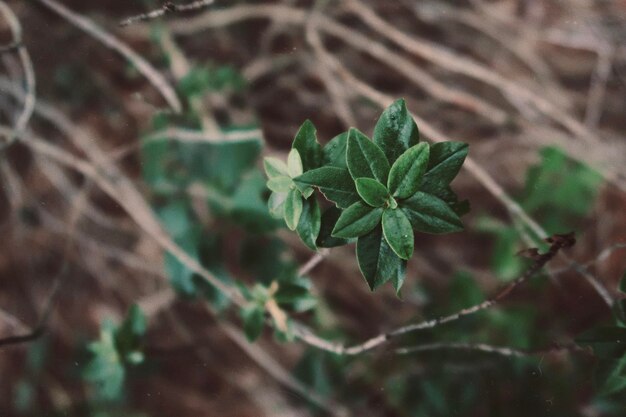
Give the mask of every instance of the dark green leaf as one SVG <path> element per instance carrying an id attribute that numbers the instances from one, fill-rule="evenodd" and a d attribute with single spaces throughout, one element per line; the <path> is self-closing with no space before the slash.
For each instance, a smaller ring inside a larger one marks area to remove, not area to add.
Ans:
<path id="1" fill-rule="evenodd" d="M 321 225 L 319 235 L 316 243 L 318 247 L 330 248 L 340 246 L 347 244 L 350 240 L 346 239 L 336 238 L 332 236 L 332 231 L 335 226 L 337 221 L 341 214 L 341 210 L 336 207 L 332 206 L 323 213 L 321 219 Z"/>
<path id="2" fill-rule="evenodd" d="M 422 179 L 420 190 L 437 196 L 440 189 L 446 188 L 458 173 L 468 153 L 469 148 L 467 144 L 459 142 L 441 142 L 431 145 L 428 167 Z"/>
<path id="3" fill-rule="evenodd" d="M 416 193 L 420 185 L 421 180 L 427 167 L 429 158 L 429 145 L 426 143 L 420 143 L 406 150 L 396 161 L 393 165 L 389 174 L 388 187 L 390 193 L 395 197 L 401 199 L 409 198 Z"/>
<path id="4" fill-rule="evenodd" d="M 354 182 L 347 169 L 332 167 L 324 167 L 311 170 L 293 179 L 301 190 L 309 186 L 313 186 L 318 187 L 328 200 L 334 201 L 339 208 L 346 208 L 360 200 L 355 187 Z"/>
<path id="5" fill-rule="evenodd" d="M 622 275 L 622 277 L 620 281 L 619 286 L 618 288 L 621 293 L 626 294 L 626 270 Z"/>
<path id="6" fill-rule="evenodd" d="M 624 406 L 626 406 L 624 393 L 626 393 L 626 354 L 625 356 L 616 360 L 608 359 L 598 360 L 594 374 L 594 381 L 599 389 L 597 395 L 604 397 L 611 397 L 615 396 L 615 400 L 622 402 L 622 411 Z"/>
<path id="7" fill-rule="evenodd" d="M 380 207 L 384 205 L 389 197 L 389 194 L 385 186 L 376 180 L 369 178 L 358 178 L 355 182 L 357 191 L 361 198 L 368 204 L 374 207 Z"/>
<path id="8" fill-rule="evenodd" d="M 383 214 L 382 219 L 383 234 L 388 244 L 400 258 L 407 260 L 411 257 L 414 249 L 414 237 L 410 222 L 402 210 L 398 209 L 386 209 Z"/>
<path id="9" fill-rule="evenodd" d="M 423 186 L 424 182 L 424 178 L 423 176 L 419 191 L 425 192 L 441 199 L 459 216 L 466 214 L 470 211 L 470 205 L 468 200 L 459 201 L 458 197 L 456 195 L 449 186 L 443 186 L 440 188 L 435 189 L 430 192 L 425 191 Z M 434 187 L 424 187 L 430 189 Z"/>
<path id="10" fill-rule="evenodd" d="M 375 127 L 373 137 L 374 142 L 383 150 L 390 164 L 394 163 L 398 157 L 408 149 L 419 142 L 419 132 L 417 126 L 408 111 L 404 99 L 399 99 L 390 105 L 382 114 Z"/>
<path id="11" fill-rule="evenodd" d="M 366 136 L 352 127 L 349 132 L 346 157 L 348 168 L 353 179 L 366 177 L 375 179 L 382 183 L 386 183 L 390 167 L 386 157 L 382 150 Z"/>
<path id="12" fill-rule="evenodd" d="M 323 164 L 326 166 L 332 166 L 342 168 L 347 168 L 346 155 L 348 132 L 343 132 L 329 141 L 323 148 Z"/>
<path id="13" fill-rule="evenodd" d="M 297 226 L 301 216 L 303 209 L 302 197 L 300 193 L 297 189 L 293 189 L 288 192 L 285 203 L 284 210 L 285 220 L 287 227 L 291 230 L 295 230 Z"/>
<path id="14" fill-rule="evenodd" d="M 316 128 L 310 120 L 306 120 L 302 125 L 296 135 L 293 143 L 292 148 L 297 149 L 301 158 L 304 171 L 306 171 L 320 167 L 322 160 L 322 149 L 316 138 Z"/>
<path id="15" fill-rule="evenodd" d="M 410 198 L 401 202 L 400 207 L 404 212 L 408 218 L 413 228 L 417 231 L 425 233 L 442 234 L 456 232 L 463 230 L 463 225 L 457 214 L 442 200 L 432 195 L 421 192 L 418 192 Z"/>
<path id="16" fill-rule="evenodd" d="M 257 305 L 253 305 L 245 307 L 241 310 L 242 317 L 244 324 L 244 332 L 249 342 L 253 342 L 261 335 L 263 328 L 264 324 L 265 314 L 264 309 Z"/>
<path id="17" fill-rule="evenodd" d="M 319 233 L 321 221 L 321 216 L 319 206 L 314 195 L 304 201 L 302 213 L 296 229 L 297 232 L 302 241 L 312 250 L 316 250 L 316 240 Z"/>
<path id="18" fill-rule="evenodd" d="M 380 223 L 383 209 L 371 207 L 358 201 L 343 211 L 336 224 L 332 232 L 332 236 L 342 238 L 353 238 L 361 236 L 369 232 Z"/>
<path id="19" fill-rule="evenodd" d="M 380 286 L 391 279 L 398 292 L 404 280 L 406 266 L 406 262 L 399 258 L 393 251 L 384 239 L 381 225 L 378 225 L 369 233 L 358 238 L 356 251 L 359 267 L 369 287 L 372 291 Z"/>

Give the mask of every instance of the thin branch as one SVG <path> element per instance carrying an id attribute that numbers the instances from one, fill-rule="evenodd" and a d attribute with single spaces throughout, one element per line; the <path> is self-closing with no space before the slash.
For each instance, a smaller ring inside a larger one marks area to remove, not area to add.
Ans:
<path id="1" fill-rule="evenodd" d="M 202 131 L 178 128 L 168 128 L 151 134 L 144 139 L 144 143 L 172 140 L 188 143 L 204 143 L 225 140 L 234 142 L 239 141 L 244 141 L 254 139 L 263 139 L 264 135 L 262 129 L 255 129 L 227 132 L 213 133 Z"/>
<path id="2" fill-rule="evenodd" d="M 452 314 L 423 322 L 400 327 L 390 332 L 381 334 L 362 343 L 349 347 L 340 344 L 336 344 L 320 338 L 302 327 L 296 327 L 295 332 L 296 336 L 305 343 L 340 355 L 357 355 L 368 351 L 387 343 L 392 339 L 398 336 L 413 332 L 432 328 L 455 321 L 463 317 L 471 315 L 491 307 L 510 294 L 513 290 L 536 274 L 552 259 L 559 253 L 561 249 L 568 248 L 574 245 L 575 238 L 571 235 L 556 235 L 546 240 L 552 245 L 545 254 L 540 254 L 534 249 L 529 251 L 533 258 L 533 264 L 519 277 L 510 283 L 492 297 L 480 303 Z"/>
<path id="3" fill-rule="evenodd" d="M 77 27 L 101 42 L 106 46 L 120 54 L 137 68 L 137 70 L 143 74 L 161 94 L 173 110 L 177 113 L 182 112 L 182 105 L 174 89 L 168 82 L 150 63 L 113 35 L 104 30 L 87 18 L 69 9 L 55 0 L 35 0 L 59 15 Z"/>
<path id="4" fill-rule="evenodd" d="M 404 49 L 436 64 L 449 71 L 456 72 L 483 82 L 501 90 L 505 97 L 520 97 L 531 103 L 539 110 L 555 122 L 563 126 L 576 135 L 580 139 L 589 143 L 598 143 L 598 136 L 569 114 L 544 97 L 537 94 L 527 88 L 509 80 L 470 58 L 460 56 L 436 44 L 405 33 L 387 22 L 358 0 L 349 0 L 347 3 L 351 10 L 365 23 L 380 34 Z"/>
<path id="5" fill-rule="evenodd" d="M 298 276 L 302 276 L 307 274 L 319 264 L 323 261 L 324 257 L 329 253 L 329 249 L 322 249 L 310 258 L 303 266 L 298 269 Z"/>
<path id="6" fill-rule="evenodd" d="M 56 304 L 61 287 L 67 276 L 68 268 L 65 262 L 59 274 L 55 279 L 49 294 L 43 311 L 37 324 L 30 333 L 8 337 L 0 339 L 0 348 L 31 342 L 41 337 L 46 331 L 49 318 L 53 309 Z"/>
<path id="7" fill-rule="evenodd" d="M 533 350 L 525 350 L 479 343 L 474 344 L 470 343 L 434 343 L 394 349 L 392 353 L 400 355 L 406 355 L 424 352 L 446 350 L 475 351 L 499 355 L 507 357 L 527 357 L 560 353 L 565 352 L 578 352 L 589 353 L 586 349 L 580 347 L 574 344 L 566 345 L 556 345 L 547 349 Z"/>
<path id="8" fill-rule="evenodd" d="M 6 45 L 0 46 L 0 54 L 16 51 L 18 49 L 22 46 L 21 42 L 14 41 Z"/>
<path id="9" fill-rule="evenodd" d="M 585 124 L 589 129 L 596 128 L 601 118 L 602 112 L 602 106 L 605 96 L 608 79 L 611 73 L 612 65 L 614 54 L 613 48 L 606 46 L 599 49 L 596 66 L 593 73 L 589 90 L 585 114 Z"/>
<path id="10" fill-rule="evenodd" d="M 165 2 L 162 7 L 143 14 L 136 15 L 125 19 L 120 22 L 118 26 L 127 26 L 138 22 L 152 20 L 163 16 L 167 14 L 172 14 L 189 11 L 196 10 L 207 7 L 215 2 L 212 0 L 199 0 L 188 4 L 178 5 L 170 1 Z"/>
<path id="11" fill-rule="evenodd" d="M 18 18 L 5 1 L 0 1 L 0 11 L 4 16 L 8 23 L 12 33 L 13 39 L 13 43 L 7 47 L 4 47 L 2 52 L 13 50 L 17 51 L 24 73 L 24 84 L 25 94 L 23 102 L 23 108 L 15 124 L 14 132 L 8 134 L 6 142 L 0 145 L 1 150 L 11 145 L 19 135 L 26 127 L 33 113 L 36 100 L 35 92 L 36 84 L 35 74 L 32 61 L 28 52 L 22 42 L 22 28 Z"/>

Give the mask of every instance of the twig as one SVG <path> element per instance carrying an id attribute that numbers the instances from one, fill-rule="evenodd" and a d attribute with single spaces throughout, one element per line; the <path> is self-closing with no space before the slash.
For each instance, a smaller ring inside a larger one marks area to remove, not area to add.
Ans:
<path id="1" fill-rule="evenodd" d="M 239 329 L 225 321 L 221 320 L 218 324 L 231 340 L 237 344 L 243 351 L 276 380 L 315 404 L 331 415 L 339 417 L 349 415 L 348 410 L 341 406 L 321 397 L 313 390 L 294 378 L 277 362 L 256 344 L 249 343 L 248 341 Z"/>
<path id="2" fill-rule="evenodd" d="M 476 351 L 500 355 L 507 357 L 526 357 L 551 354 L 563 352 L 582 352 L 589 353 L 586 349 L 580 347 L 574 344 L 568 345 L 556 345 L 547 349 L 533 350 L 526 350 L 497 346 L 481 343 L 471 344 L 473 343 L 434 343 L 394 349 L 392 352 L 399 355 L 404 355 L 432 351 L 449 350 Z"/>
<path id="3" fill-rule="evenodd" d="M 341 355 L 357 355 L 368 351 L 387 343 L 392 339 L 401 335 L 421 330 L 433 328 L 459 319 L 466 316 L 471 315 L 491 307 L 507 296 L 516 288 L 540 271 L 546 264 L 558 254 L 561 249 L 568 248 L 574 245 L 575 238 L 571 235 L 556 235 L 547 239 L 551 246 L 545 254 L 539 254 L 535 248 L 532 252 L 534 263 L 519 277 L 510 283 L 492 297 L 480 303 L 452 314 L 423 322 L 401 327 L 389 332 L 381 334 L 362 343 L 348 347 L 340 344 L 336 344 L 320 338 L 301 327 L 296 327 L 295 332 L 296 336 L 305 343 Z"/>
<path id="4" fill-rule="evenodd" d="M 23 43 L 15 41 L 3 46 L 0 46 L 0 54 L 6 53 L 8 52 L 12 52 L 18 49 L 23 45 L 21 44 Z"/>
<path id="5" fill-rule="evenodd" d="M 180 128 L 167 128 L 167 129 L 153 133 L 148 136 L 144 139 L 144 143 L 157 142 L 162 141 L 173 140 L 186 143 L 204 143 L 225 140 L 234 142 L 239 141 L 244 141 L 254 139 L 263 139 L 264 135 L 261 129 L 255 129 L 227 132 L 214 133 Z"/>
<path id="6" fill-rule="evenodd" d="M 170 1 L 165 2 L 161 8 L 153 10 L 149 12 L 130 17 L 123 20 L 119 23 L 119 26 L 127 26 L 137 22 L 151 20 L 161 17 L 167 14 L 171 14 L 200 9 L 208 6 L 214 3 L 214 0 L 199 0 L 188 4 L 178 5 Z"/>
<path id="7" fill-rule="evenodd" d="M 555 122 L 563 126 L 583 140 L 590 143 L 598 142 L 597 136 L 576 119 L 547 99 L 507 79 L 468 57 L 461 57 L 435 44 L 421 39 L 415 36 L 410 36 L 388 23 L 371 10 L 362 4 L 360 0 L 349 0 L 348 4 L 351 10 L 373 29 L 399 46 L 436 64 L 449 71 L 456 72 L 481 81 L 500 89 L 506 97 L 520 97 L 531 103 L 539 110 Z"/>
<path id="8" fill-rule="evenodd" d="M 434 78 L 410 60 L 392 51 L 383 44 L 329 18 L 318 14 L 318 24 L 320 29 L 327 33 L 337 37 L 351 46 L 389 65 L 393 65 L 393 69 L 401 74 L 420 88 L 439 100 L 453 104 L 471 112 L 478 114 L 495 123 L 501 123 L 506 119 L 506 115 L 503 111 L 475 96 L 447 85 Z M 301 9 L 280 5 L 241 5 L 222 10 L 217 10 L 210 13 L 188 19 L 184 22 L 175 21 L 169 26 L 173 34 L 192 34 L 207 28 L 225 26 L 244 20 L 262 18 L 279 21 L 286 24 L 304 25 L 312 15 Z"/>
<path id="9" fill-rule="evenodd" d="M 176 113 L 182 112 L 182 105 L 174 89 L 167 81 L 151 64 L 114 36 L 104 30 L 87 18 L 69 9 L 55 0 L 35 0 L 56 13 L 77 27 L 98 40 L 106 46 L 112 49 L 120 54 L 131 63 L 153 84 Z"/>
<path id="10" fill-rule="evenodd" d="M 329 249 L 322 249 L 310 258 L 303 266 L 298 269 L 298 276 L 302 276 L 307 274 L 319 264 L 329 252 Z"/>
<path id="11" fill-rule="evenodd" d="M 4 1 L 0 1 L 0 11 L 4 16 L 8 23 L 12 33 L 13 39 L 13 43 L 7 47 L 1 52 L 6 52 L 10 50 L 16 50 L 23 68 L 24 74 L 24 82 L 25 96 L 23 102 L 23 108 L 15 124 L 14 132 L 8 134 L 6 142 L 0 145 L 0 150 L 5 148 L 11 145 L 19 135 L 26 127 L 33 113 L 36 100 L 35 92 L 36 84 L 35 73 L 30 55 L 22 42 L 22 28 L 19 20 L 10 7 Z"/>
<path id="12" fill-rule="evenodd" d="M 585 114 L 585 125 L 589 128 L 596 128 L 600 120 L 602 113 L 602 104 L 605 95 L 608 79 L 611 73 L 612 63 L 614 52 L 610 46 L 606 46 L 598 50 L 597 63 L 593 73 L 589 90 L 587 104 Z"/>
<path id="13" fill-rule="evenodd" d="M 36 340 L 44 334 L 46 330 L 48 321 L 52 311 L 56 303 L 61 287 L 67 276 L 68 270 L 67 266 L 65 262 L 58 276 L 54 280 L 54 282 L 49 294 L 43 311 L 37 324 L 31 332 L 21 335 L 12 336 L 0 339 L 0 348 L 20 344 L 27 343 Z"/>

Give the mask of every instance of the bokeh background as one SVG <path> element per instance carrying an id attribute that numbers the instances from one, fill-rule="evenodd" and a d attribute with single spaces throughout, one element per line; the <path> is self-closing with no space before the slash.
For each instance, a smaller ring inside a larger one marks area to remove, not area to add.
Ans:
<path id="1" fill-rule="evenodd" d="M 617 320 L 618 284 L 626 268 L 626 4 L 623 0 L 305 1 L 215 1 L 212 5 L 119 27 L 122 20 L 163 6 L 160 2 L 133 0 L 35 0 L 2 2 L 0 112 L 4 145 L 0 158 L 0 339 L 37 332 L 28 341 L 0 345 L 0 416 L 301 416 L 324 415 L 383 416 L 626 416 L 626 355 L 606 360 L 587 347 L 570 349 L 576 338 Z M 267 212 L 261 155 L 285 157 L 297 128 L 307 118 L 315 124 L 322 145 L 352 125 L 370 135 L 381 111 L 395 98 L 405 98 L 425 139 L 469 142 L 471 160 L 452 185 L 458 195 L 471 201 L 465 232 L 443 236 L 418 235 L 401 299 L 390 286 L 371 293 L 360 276 L 351 245 L 325 251 L 319 258 Z M 576 232 L 577 245 L 496 307 L 465 320 L 403 338 L 401 345 L 483 343 L 526 351 L 520 357 L 465 349 L 442 348 L 399 356 L 385 348 L 354 357 L 332 355 L 298 342 L 281 342 L 268 328 L 253 345 L 245 339 L 238 311 L 167 250 L 171 241 L 226 283 L 267 284 L 279 274 L 295 274 L 312 258 L 320 262 L 307 268 L 303 312 L 294 315 L 330 340 L 357 342 L 407 323 L 438 316 L 478 303 L 521 274 L 526 262 L 515 253 L 537 244 L 538 229 L 546 234 Z M 123 339 L 128 356 L 122 359 L 113 340 Z M 22 36 L 22 47 L 10 47 Z"/>

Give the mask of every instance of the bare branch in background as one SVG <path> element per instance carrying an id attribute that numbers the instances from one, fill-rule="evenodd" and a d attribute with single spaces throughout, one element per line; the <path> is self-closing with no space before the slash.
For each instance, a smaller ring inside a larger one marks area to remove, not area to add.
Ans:
<path id="1" fill-rule="evenodd" d="M 4 16 L 8 23 L 13 36 L 13 43 L 3 48 L 2 52 L 17 51 L 22 67 L 24 74 L 24 84 L 25 96 L 23 102 L 23 109 L 18 117 L 14 127 L 14 132 L 10 133 L 6 136 L 6 142 L 0 145 L 0 149 L 10 146 L 26 127 L 33 113 L 36 100 L 35 92 L 36 82 L 35 73 L 30 55 L 22 43 L 22 27 L 17 17 L 10 7 L 4 1 L 0 1 L 0 11 Z"/>
<path id="2" fill-rule="evenodd" d="M 119 23 L 119 26 L 127 26 L 137 22 L 151 20 L 164 16 L 164 15 L 196 10 L 206 7 L 214 3 L 215 0 L 199 0 L 188 4 L 178 5 L 170 1 L 165 2 L 161 8 L 142 14 L 130 17 L 123 20 Z"/>
<path id="3" fill-rule="evenodd" d="M 53 11 L 77 27 L 101 42 L 106 46 L 120 54 L 137 68 L 138 71 L 142 73 L 161 94 L 175 112 L 180 113 L 182 110 L 182 105 L 177 95 L 175 90 L 163 76 L 147 61 L 128 46 L 117 38 L 103 29 L 87 18 L 69 9 L 55 0 L 36 0 L 41 4 Z"/>
<path id="4" fill-rule="evenodd" d="M 381 334 L 357 345 L 348 347 L 330 342 L 320 338 L 301 327 L 295 329 L 296 336 L 305 343 L 333 353 L 345 355 L 357 355 L 371 350 L 389 342 L 394 338 L 408 333 L 436 327 L 440 325 L 455 321 L 463 317 L 471 315 L 491 307 L 509 295 L 513 290 L 536 274 L 563 249 L 572 247 L 576 242 L 572 233 L 568 235 L 555 235 L 545 240 L 552 245 L 545 254 L 539 254 L 535 248 L 530 250 L 533 255 L 533 262 L 527 270 L 519 277 L 510 283 L 492 297 L 478 304 L 449 315 L 415 324 L 400 327 L 390 332 Z"/>

